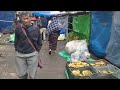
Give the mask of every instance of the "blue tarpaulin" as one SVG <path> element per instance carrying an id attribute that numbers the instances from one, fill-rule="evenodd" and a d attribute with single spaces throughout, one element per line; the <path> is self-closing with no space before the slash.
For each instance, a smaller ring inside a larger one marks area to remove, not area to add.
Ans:
<path id="1" fill-rule="evenodd" d="M 90 51 L 96 55 L 97 56 L 102 57 L 106 55 L 105 51 L 109 41 L 111 32 L 109 31 L 111 31 L 112 21 L 112 11 L 92 11 L 91 22 L 91 28 L 90 43 Z"/>
<path id="2" fill-rule="evenodd" d="M 0 33 L 3 29 L 7 29 L 12 30 L 12 28 L 11 27 L 15 18 L 15 12 L 13 11 L 0 11 Z"/>
<path id="3" fill-rule="evenodd" d="M 50 11 L 32 11 L 32 14 L 35 15 L 39 17 L 40 16 L 44 16 L 48 17 L 52 15 L 51 13 L 50 15 Z"/>
<path id="4" fill-rule="evenodd" d="M 65 34 L 65 28 L 61 28 L 60 33 L 61 34 Z"/>

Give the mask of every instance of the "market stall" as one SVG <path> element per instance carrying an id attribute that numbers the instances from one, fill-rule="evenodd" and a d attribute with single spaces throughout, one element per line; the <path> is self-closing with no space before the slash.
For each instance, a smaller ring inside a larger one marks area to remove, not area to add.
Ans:
<path id="1" fill-rule="evenodd" d="M 43 17 L 48 17 L 53 16 L 57 17 L 58 20 L 61 25 L 61 29 L 60 36 L 58 39 L 59 40 L 63 40 L 67 38 L 68 38 L 68 28 L 69 30 L 68 25 L 69 21 L 68 23 L 69 19 L 68 20 L 69 16 L 80 15 L 84 15 L 90 12 L 78 11 L 68 12 L 62 11 L 64 12 L 56 11 L 33 11 L 32 14 L 38 17 L 45 16 Z"/>
<path id="2" fill-rule="evenodd" d="M 98 57 L 104 57 L 106 54 L 106 48 L 109 42 L 111 33 L 112 25 L 113 20 L 112 22 L 112 15 L 113 17 L 112 11 L 92 11 L 91 14 L 91 26 L 90 41 L 90 51 L 96 55 Z"/>
<path id="3" fill-rule="evenodd" d="M 107 11 L 105 12 L 94 11 L 90 13 L 90 16 L 89 13 L 87 17 L 87 15 L 78 15 L 73 17 L 72 26 L 73 24 L 73 29 L 74 33 L 77 33 L 77 34 L 72 35 L 74 36 L 78 35 L 78 33 L 81 34 L 80 37 L 82 38 L 76 38 L 72 37 L 66 45 L 64 50 L 60 52 L 59 51 L 59 55 L 67 59 L 65 74 L 66 72 L 66 77 L 72 79 L 120 79 L 120 69 L 117 67 L 113 65 L 114 64 L 105 59 L 106 52 L 106 48 L 110 40 L 112 25 L 112 12 Z M 87 68 L 86 66 L 83 66 L 87 64 Z M 83 30 L 82 32 L 82 28 L 84 28 Z M 83 32 L 87 32 L 87 34 L 85 33 Z M 87 19 L 82 19 L 85 18 Z M 88 74 L 90 75 L 85 75 Z M 69 33 L 67 34 L 69 35 Z M 84 34 L 84 38 L 83 36 Z M 67 37 L 69 38 L 69 36 Z M 93 54 L 94 52 L 94 56 Z M 112 55 L 111 53 L 110 55 Z M 77 40 L 79 41 L 76 41 Z M 101 57 L 102 56 L 104 57 Z"/>
<path id="4" fill-rule="evenodd" d="M 115 66 L 107 60 L 104 58 L 105 59 L 97 58 L 96 59 L 90 56 L 92 56 L 91 52 L 90 54 L 89 52 L 86 41 L 84 40 L 73 40 L 69 42 L 68 42 L 65 47 L 65 51 L 63 55 L 64 55 L 64 56 L 67 60 L 65 73 L 67 78 L 70 79 L 120 79 L 120 70 L 119 68 Z M 62 56 L 63 51 L 58 54 Z"/>

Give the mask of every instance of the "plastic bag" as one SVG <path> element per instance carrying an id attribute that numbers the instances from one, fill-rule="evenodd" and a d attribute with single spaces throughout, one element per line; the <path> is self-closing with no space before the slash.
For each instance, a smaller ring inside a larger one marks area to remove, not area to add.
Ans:
<path id="1" fill-rule="evenodd" d="M 80 61 L 86 60 L 90 57 L 90 53 L 84 50 L 82 51 L 77 50 L 77 51 L 71 54 L 71 61 L 73 61 L 82 60 Z"/>
<path id="2" fill-rule="evenodd" d="M 87 45 L 87 44 L 86 40 L 75 40 L 68 42 L 65 47 L 65 50 L 70 54 L 76 52 L 78 50 L 82 51 L 86 49 L 87 50 L 88 50 Z"/>
<path id="3" fill-rule="evenodd" d="M 79 59 L 82 60 L 86 60 L 90 57 L 90 53 L 87 51 L 83 51 L 83 52 L 80 57 Z"/>
<path id="4" fill-rule="evenodd" d="M 77 40 L 79 41 L 74 40 L 69 42 L 68 42 L 65 47 L 66 52 L 70 54 L 75 52 L 76 50 L 76 44 L 81 41 Z"/>
<path id="5" fill-rule="evenodd" d="M 86 40 L 82 40 L 77 44 L 76 49 L 77 50 L 83 51 L 84 50 L 88 51 L 87 44 Z"/>
<path id="6" fill-rule="evenodd" d="M 72 44 L 71 44 L 71 47 L 69 47 L 70 49 L 69 49 L 69 54 L 70 52 L 74 52 L 71 54 L 71 59 L 72 61 L 76 61 L 76 60 L 87 60 L 88 57 L 90 57 L 90 53 L 89 54 L 88 47 L 87 46 L 86 40 L 74 40 L 74 42 L 71 42 Z M 75 44 L 72 46 L 73 43 Z M 73 47 L 71 48 L 71 47 Z M 70 44 L 69 45 L 70 45 Z M 70 51 L 71 50 L 71 51 Z M 73 50 L 73 51 L 72 51 Z"/>
<path id="7" fill-rule="evenodd" d="M 71 60 L 72 62 L 76 61 L 80 59 L 80 51 L 79 50 L 71 54 Z"/>

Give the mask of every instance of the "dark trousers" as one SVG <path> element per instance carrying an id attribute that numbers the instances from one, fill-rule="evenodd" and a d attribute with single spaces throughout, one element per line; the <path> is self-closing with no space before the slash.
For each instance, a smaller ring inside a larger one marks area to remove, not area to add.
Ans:
<path id="1" fill-rule="evenodd" d="M 54 52 L 57 48 L 57 42 L 59 34 L 59 32 L 57 31 L 53 32 L 49 35 L 49 49 L 54 50 Z"/>

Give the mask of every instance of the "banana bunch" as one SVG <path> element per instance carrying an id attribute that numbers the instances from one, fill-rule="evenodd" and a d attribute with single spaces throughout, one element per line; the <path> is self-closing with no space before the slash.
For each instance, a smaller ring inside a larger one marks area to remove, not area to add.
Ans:
<path id="1" fill-rule="evenodd" d="M 91 63 L 92 66 L 105 66 L 106 64 L 107 63 L 103 61 L 99 61 L 95 63 L 96 64 Z"/>
<path id="2" fill-rule="evenodd" d="M 87 76 L 92 75 L 92 72 L 89 70 L 84 70 L 81 72 L 78 70 L 73 70 L 72 73 L 76 76 Z"/>
<path id="3" fill-rule="evenodd" d="M 79 61 L 74 61 L 76 62 L 72 62 L 67 66 L 75 68 L 80 68 L 84 67 L 89 66 L 89 64 L 85 62 Z"/>
<path id="4" fill-rule="evenodd" d="M 99 70 L 100 73 L 105 74 L 109 74 L 114 73 L 112 71 L 108 70 Z"/>
<path id="5" fill-rule="evenodd" d="M 82 72 L 83 76 L 88 76 L 92 74 L 93 73 L 89 70 L 85 70 L 83 71 Z"/>

